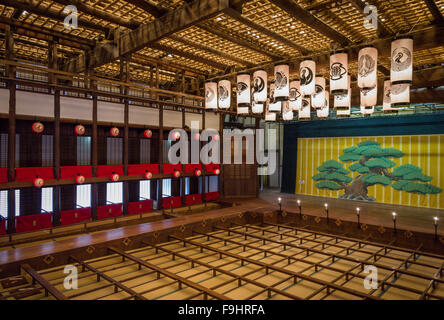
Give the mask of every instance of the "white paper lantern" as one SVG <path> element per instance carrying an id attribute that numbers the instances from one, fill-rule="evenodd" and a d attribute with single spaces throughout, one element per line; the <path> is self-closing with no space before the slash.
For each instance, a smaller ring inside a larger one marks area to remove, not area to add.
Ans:
<path id="1" fill-rule="evenodd" d="M 273 80 L 270 84 L 270 92 L 269 103 L 269 107 L 268 107 L 270 112 L 281 112 L 281 101 L 277 101 L 275 97 L 275 83 Z"/>
<path id="2" fill-rule="evenodd" d="M 216 82 L 210 81 L 205 83 L 205 108 L 208 109 L 217 109 L 217 88 L 218 86 Z"/>
<path id="3" fill-rule="evenodd" d="M 270 100 L 268 99 L 267 99 L 265 107 L 265 121 L 276 121 L 276 113 L 272 112 L 269 111 Z"/>
<path id="4" fill-rule="evenodd" d="M 274 96 L 275 100 L 280 101 L 287 100 L 289 96 L 289 66 L 290 65 L 281 63 L 282 64 L 276 64 L 274 68 L 275 80 L 275 91 Z"/>
<path id="5" fill-rule="evenodd" d="M 259 102 L 264 103 L 267 99 L 267 72 L 264 70 L 258 70 L 253 73 L 253 99 L 255 102 Z"/>
<path id="6" fill-rule="evenodd" d="M 237 105 L 241 107 L 249 106 L 251 102 L 250 81 L 250 74 L 246 73 L 241 73 L 237 75 Z"/>
<path id="7" fill-rule="evenodd" d="M 316 76 L 315 81 L 315 92 L 312 96 L 312 106 L 315 108 L 320 108 L 324 107 L 325 103 L 325 93 L 326 79 L 321 76 Z"/>
<path id="8" fill-rule="evenodd" d="M 403 36 L 405 37 L 400 37 L 394 40 L 391 45 L 391 83 L 394 84 L 407 83 L 411 84 L 412 82 L 413 51 L 413 38 L 408 36 Z"/>
<path id="9" fill-rule="evenodd" d="M 255 114 L 259 114 L 263 113 L 264 105 L 264 103 L 261 103 L 253 101 L 252 106 L 252 113 Z"/>
<path id="10" fill-rule="evenodd" d="M 218 107 L 221 109 L 226 109 L 230 108 L 231 102 L 231 82 L 227 79 L 223 79 L 218 82 Z"/>
<path id="11" fill-rule="evenodd" d="M 298 119 L 302 120 L 303 119 L 310 119 L 311 117 L 311 103 L 310 105 L 311 97 L 309 96 L 304 96 L 302 99 L 302 106 L 300 110 L 298 112 Z"/>
<path id="12" fill-rule="evenodd" d="M 366 107 L 371 107 L 376 105 L 377 103 L 377 86 L 374 87 L 369 89 L 362 89 L 360 90 L 360 94 L 361 106 Z"/>
<path id="13" fill-rule="evenodd" d="M 290 89 L 289 96 L 290 108 L 295 111 L 300 110 L 300 109 L 302 105 L 302 96 L 300 90 L 300 80 L 292 80 L 290 83 Z"/>
<path id="14" fill-rule="evenodd" d="M 293 111 L 290 107 L 288 99 L 287 101 L 282 101 L 282 118 L 284 121 L 288 121 L 293 120 L 294 114 L 293 116 Z"/>
<path id="15" fill-rule="evenodd" d="M 391 85 L 390 96 L 392 106 L 397 107 L 395 106 L 405 105 L 410 103 L 410 85 L 406 83 L 397 84 L 393 84 L 393 81 Z"/>
<path id="16" fill-rule="evenodd" d="M 384 83 L 383 105 L 383 111 L 391 111 L 396 110 L 396 108 L 392 108 L 391 105 L 391 81 L 389 80 L 385 80 Z"/>
<path id="17" fill-rule="evenodd" d="M 302 96 L 307 95 L 311 95 L 315 93 L 315 83 L 316 65 L 314 61 L 312 60 L 306 60 L 300 63 L 300 88 Z"/>
<path id="18" fill-rule="evenodd" d="M 327 118 L 329 115 L 329 93 L 327 90 L 325 93 L 325 100 L 324 105 L 323 107 L 316 110 L 317 114 L 317 117 L 322 118 Z"/>
<path id="19" fill-rule="evenodd" d="M 237 108 L 237 114 L 240 115 L 244 115 L 249 113 L 249 107 L 244 105 L 244 104 L 242 105 L 238 105 Z"/>
<path id="20" fill-rule="evenodd" d="M 341 95 L 335 95 L 334 98 L 334 108 L 350 108 L 351 104 L 351 89 L 348 90 L 350 91 L 345 94 Z"/>
<path id="21" fill-rule="evenodd" d="M 377 85 L 377 68 L 378 52 L 376 48 L 372 47 L 366 47 L 359 50 L 358 61 L 358 87 L 363 89 L 372 88 Z"/>
<path id="22" fill-rule="evenodd" d="M 361 114 L 366 115 L 364 116 L 368 116 L 371 115 L 374 111 L 374 106 L 368 107 L 361 106 L 360 109 Z"/>
<path id="23" fill-rule="evenodd" d="M 348 81 L 347 77 L 348 73 L 348 57 L 347 53 L 343 52 L 338 52 L 330 56 L 330 93 L 333 95 L 340 94 L 344 94 L 348 89 Z"/>

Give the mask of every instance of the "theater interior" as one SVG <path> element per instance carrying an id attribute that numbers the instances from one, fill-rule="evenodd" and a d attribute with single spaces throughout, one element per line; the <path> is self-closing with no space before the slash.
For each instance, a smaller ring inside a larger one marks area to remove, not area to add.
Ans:
<path id="1" fill-rule="evenodd" d="M 309 300 L 444 300 L 444 1 L 440 0 L 45 0 L 0 0 L 0 300 Z"/>

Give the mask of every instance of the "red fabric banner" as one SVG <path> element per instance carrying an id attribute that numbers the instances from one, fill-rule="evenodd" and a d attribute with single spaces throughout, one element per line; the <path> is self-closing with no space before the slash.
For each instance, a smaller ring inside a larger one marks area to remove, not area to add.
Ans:
<path id="1" fill-rule="evenodd" d="M 174 170 L 179 170 L 177 171 L 182 172 L 182 165 L 180 164 L 164 164 L 163 167 L 163 173 L 168 174 L 172 174 Z"/>
<path id="2" fill-rule="evenodd" d="M 199 164 L 185 164 L 185 172 L 188 173 L 194 173 L 195 170 L 198 169 L 202 170 L 202 166 L 199 162 Z"/>
<path id="3" fill-rule="evenodd" d="M 97 207 L 97 219 L 102 219 L 112 217 L 117 217 L 122 215 L 122 204 L 113 204 L 111 205 L 101 206 Z"/>
<path id="4" fill-rule="evenodd" d="M 16 217 L 16 233 L 32 231 L 41 229 L 52 228 L 52 213 L 42 213 L 40 214 L 22 216 Z"/>
<path id="5" fill-rule="evenodd" d="M 128 175 L 144 175 L 146 171 L 150 172 L 153 174 L 158 174 L 159 172 L 159 165 L 157 164 L 140 164 L 138 165 L 128 165 Z"/>
<path id="6" fill-rule="evenodd" d="M 32 181 L 38 176 L 43 179 L 46 180 L 53 180 L 54 178 L 53 170 L 54 171 L 53 167 L 24 167 L 20 168 L 16 168 L 16 180 L 21 182 L 24 181 Z"/>
<path id="7" fill-rule="evenodd" d="M 208 192 L 210 193 L 205 193 L 205 200 L 208 201 L 206 202 L 215 200 L 219 199 L 220 195 L 220 193 L 218 192 Z"/>
<path id="8" fill-rule="evenodd" d="M 188 206 L 198 203 L 201 203 L 202 201 L 202 195 L 200 194 L 191 194 L 189 195 L 185 195 L 185 204 Z"/>
<path id="9" fill-rule="evenodd" d="M 205 171 L 209 173 L 213 173 L 215 169 L 220 169 L 220 164 L 219 164 L 209 163 L 211 164 L 206 164 L 205 167 Z"/>
<path id="10" fill-rule="evenodd" d="M 179 196 L 175 197 L 170 197 L 164 198 L 162 199 L 163 203 L 163 207 L 164 209 L 175 208 L 181 207 L 181 197 Z"/>
<path id="11" fill-rule="evenodd" d="M 0 183 L 4 183 L 8 182 L 7 169 L 8 168 L 0 168 Z"/>
<path id="12" fill-rule="evenodd" d="M 0 235 L 5 235 L 6 233 L 6 219 L 0 219 Z"/>
<path id="13" fill-rule="evenodd" d="M 60 168 L 61 175 L 61 179 L 75 179 L 79 174 L 85 177 L 86 178 L 91 178 L 92 176 L 92 166 L 64 166 Z"/>
<path id="14" fill-rule="evenodd" d="M 123 176 L 124 172 L 123 169 L 123 165 L 99 165 L 97 168 L 97 177 L 108 177 L 112 175 L 114 173 L 118 174 L 119 176 Z"/>
<path id="15" fill-rule="evenodd" d="M 80 208 L 78 209 L 62 211 L 60 212 L 61 220 L 61 225 L 69 225 L 86 221 L 90 220 L 91 216 L 91 208 Z"/>
<path id="16" fill-rule="evenodd" d="M 145 200 L 143 201 L 133 202 L 129 202 L 128 205 L 128 214 L 130 215 L 144 213 L 152 212 L 153 211 L 152 206 L 152 200 Z"/>

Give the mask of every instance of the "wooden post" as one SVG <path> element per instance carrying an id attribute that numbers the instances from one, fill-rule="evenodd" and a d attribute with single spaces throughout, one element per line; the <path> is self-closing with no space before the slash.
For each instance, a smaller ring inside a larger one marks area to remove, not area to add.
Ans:
<path id="1" fill-rule="evenodd" d="M 60 126 L 60 90 L 54 87 L 54 137 L 53 141 L 54 163 L 54 177 L 59 180 L 60 168 L 60 161 L 61 157 L 60 152 L 61 145 Z M 60 225 L 61 194 L 59 185 L 54 186 L 53 201 L 53 209 L 54 213 L 53 218 L 53 222 L 54 226 Z M 57 44 L 54 40 L 49 43 L 48 53 L 49 51 L 49 62 L 48 67 L 51 69 L 57 69 Z M 57 75 L 53 73 L 49 73 L 49 78 L 52 84 L 57 85 Z"/>
<path id="2" fill-rule="evenodd" d="M 124 175 L 127 176 L 128 174 L 128 164 L 129 154 L 128 156 L 129 148 L 129 106 L 128 99 L 126 98 L 122 100 L 124 100 L 124 153 L 123 157 L 124 171 Z M 129 62 L 130 58 L 122 58 L 120 66 L 121 77 L 121 81 L 127 83 L 129 82 Z M 123 213 L 124 215 L 128 214 L 129 189 L 128 181 L 123 181 Z M 128 93 L 128 87 L 122 85 L 122 93 L 127 96 Z"/>
<path id="3" fill-rule="evenodd" d="M 8 81 L 9 93 L 9 104 L 8 127 L 8 175 L 9 181 L 15 181 L 16 151 L 16 85 L 14 80 Z M 15 189 L 8 189 L 8 233 L 10 234 L 15 232 Z M 13 53 L 14 42 L 13 33 L 9 25 L 6 25 L 5 32 L 5 36 L 6 56 L 7 60 L 14 60 L 14 51 Z M 15 78 L 15 68 L 10 65 L 7 69 L 7 76 L 10 78 Z"/>
<path id="4" fill-rule="evenodd" d="M 96 94 L 92 93 L 93 100 L 92 121 L 91 157 L 93 176 L 95 177 L 97 173 L 98 159 L 98 128 L 97 124 L 98 118 L 98 113 L 97 111 L 98 107 L 98 103 Z M 98 187 L 97 183 L 93 183 L 91 189 L 91 210 L 92 220 L 97 220 L 98 193 Z M 95 92 L 96 89 L 96 84 L 92 79 L 90 82 L 90 89 Z M 93 70 L 90 70 L 89 74 L 93 76 Z"/>
<path id="5" fill-rule="evenodd" d="M 207 203 L 205 195 L 206 183 L 206 175 L 205 170 L 202 170 L 202 199 L 204 203 L 205 208 L 207 207 Z M 202 109 L 202 130 L 205 130 L 206 124 L 206 113 L 205 109 Z M 199 145 L 201 148 L 201 143 L 199 140 Z M 200 148 L 199 149 L 200 151 Z"/>
<path id="6" fill-rule="evenodd" d="M 161 175 L 163 172 L 163 105 L 159 105 L 159 157 L 158 159 L 160 171 Z M 157 209 L 163 209 L 162 203 L 163 191 L 163 181 L 162 179 L 158 179 L 158 193 L 157 197 L 158 203 Z"/>
<path id="7" fill-rule="evenodd" d="M 223 165 L 223 139 L 224 119 L 224 114 L 220 112 L 219 117 L 220 115 L 219 122 L 220 122 L 219 127 L 219 131 L 220 135 L 219 139 L 220 145 L 220 171 L 218 184 L 218 188 L 220 195 L 222 199 L 224 195 L 223 172 L 224 174 Z"/>
<path id="8" fill-rule="evenodd" d="M 255 151 L 254 160 L 255 167 L 256 181 L 256 197 L 260 196 L 259 195 L 260 187 L 260 176 L 257 174 L 258 170 L 257 153 L 257 138 L 256 140 L 257 131 L 259 128 L 260 123 L 260 119 L 259 118 L 255 118 L 255 125 L 254 144 L 254 153 Z"/>
<path id="9" fill-rule="evenodd" d="M 185 181 L 185 177 L 182 176 L 181 179 L 181 183 L 182 195 L 181 193 L 182 199 L 182 203 L 184 206 L 185 202 L 185 185 L 186 185 Z M 186 111 L 184 107 L 182 109 L 182 129 L 185 129 L 185 122 Z M 189 152 L 190 148 L 190 146 L 188 146 L 188 148 L 187 152 Z M 189 138 L 192 140 L 193 138 L 194 137 Z M 183 102 L 183 98 L 182 96 L 182 100 Z"/>

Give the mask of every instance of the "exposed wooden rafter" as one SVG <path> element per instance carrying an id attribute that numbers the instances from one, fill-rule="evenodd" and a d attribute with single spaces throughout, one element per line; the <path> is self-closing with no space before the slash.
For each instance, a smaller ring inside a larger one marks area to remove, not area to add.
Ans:
<path id="1" fill-rule="evenodd" d="M 167 13 L 160 18 L 140 26 L 136 29 L 122 34 L 111 42 L 104 42 L 97 45 L 92 51 L 88 53 L 88 59 L 83 55 L 69 61 L 63 68 L 65 71 L 80 72 L 90 68 L 97 67 L 116 60 L 123 56 L 136 52 L 144 47 L 149 46 L 161 39 L 190 26 L 212 17 L 222 12 L 230 6 L 230 0 L 196 0 L 189 4 L 185 4 L 181 7 Z"/>
<path id="2" fill-rule="evenodd" d="M 444 18 L 440 10 L 436 4 L 434 0 L 424 0 L 429 10 L 433 16 L 436 24 L 444 24 Z"/>

